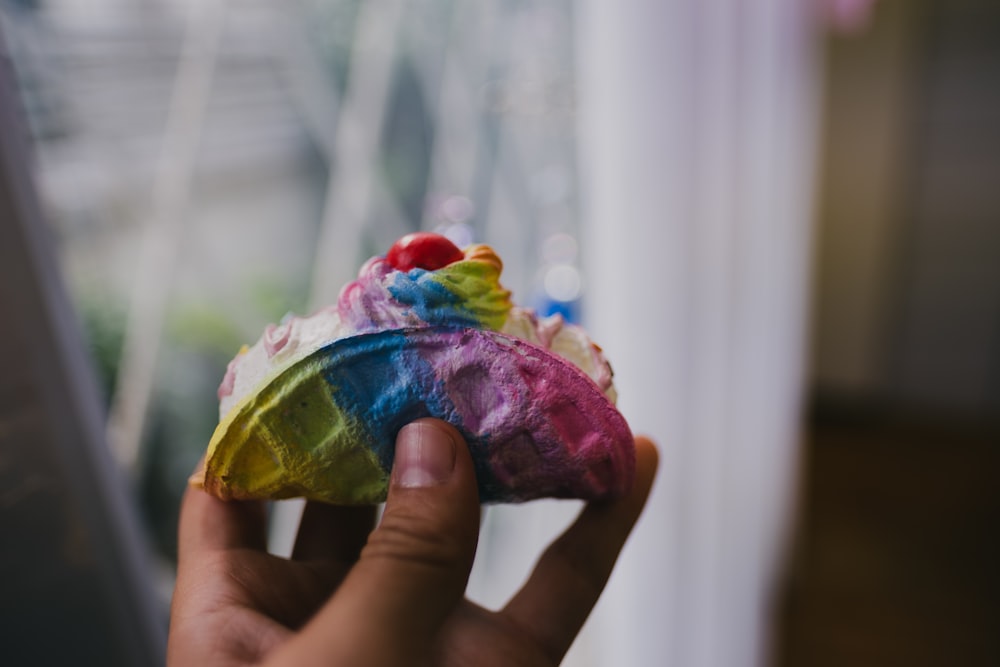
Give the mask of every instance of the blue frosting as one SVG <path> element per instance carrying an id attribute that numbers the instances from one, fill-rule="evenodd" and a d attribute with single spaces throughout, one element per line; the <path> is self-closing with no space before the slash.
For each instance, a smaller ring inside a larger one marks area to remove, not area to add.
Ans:
<path id="1" fill-rule="evenodd" d="M 413 310 L 420 319 L 432 326 L 482 327 L 482 323 L 475 313 L 465 306 L 466 297 L 449 289 L 446 285 L 435 279 L 433 272 L 418 268 L 405 272 L 398 272 L 388 288 L 389 293 L 396 301 Z"/>

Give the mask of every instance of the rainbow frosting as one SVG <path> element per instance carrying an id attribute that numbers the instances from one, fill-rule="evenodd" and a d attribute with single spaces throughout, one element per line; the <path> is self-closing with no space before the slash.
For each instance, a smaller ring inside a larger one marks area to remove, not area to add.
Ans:
<path id="1" fill-rule="evenodd" d="M 286 317 L 279 325 L 269 325 L 255 346 L 243 348 L 230 365 L 219 389 L 220 419 L 202 466 L 191 482 L 222 498 L 281 498 L 299 496 L 339 504 L 364 504 L 384 501 L 399 428 L 416 418 L 435 417 L 451 422 L 466 438 L 473 456 L 481 499 L 485 502 L 515 502 L 541 497 L 607 498 L 625 494 L 635 473 L 632 435 L 617 409 L 609 364 L 580 327 L 564 323 L 560 317 L 540 318 L 528 309 L 515 307 L 499 281 L 502 263 L 490 247 L 479 244 L 460 251 L 442 237 L 424 234 L 407 249 L 405 236 L 387 255 L 366 261 L 356 280 L 344 287 L 336 304 L 304 318 Z"/>

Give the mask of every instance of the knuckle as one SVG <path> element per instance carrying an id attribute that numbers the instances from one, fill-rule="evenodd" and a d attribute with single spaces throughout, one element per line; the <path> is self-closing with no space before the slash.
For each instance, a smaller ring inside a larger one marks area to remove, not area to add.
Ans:
<path id="1" fill-rule="evenodd" d="M 362 559 L 383 559 L 417 564 L 437 570 L 452 570 L 465 564 L 470 558 L 463 539 L 434 522 L 411 516 L 399 516 L 387 514 L 378 529 L 373 532 L 362 552 Z"/>

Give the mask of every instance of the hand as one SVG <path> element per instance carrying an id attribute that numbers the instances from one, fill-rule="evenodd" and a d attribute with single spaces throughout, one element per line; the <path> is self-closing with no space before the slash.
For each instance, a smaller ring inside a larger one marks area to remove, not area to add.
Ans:
<path id="1" fill-rule="evenodd" d="M 545 666 L 558 664 L 572 643 L 604 587 L 623 544 L 646 501 L 657 466 L 657 451 L 649 439 L 637 438 L 637 474 L 632 493 L 619 501 L 588 504 L 568 530 L 545 551 L 526 584 L 500 612 L 488 611 L 463 598 L 478 539 L 479 503 L 472 462 L 463 438 L 446 422 L 419 420 L 401 430 L 383 519 L 375 531 L 373 507 L 337 507 L 307 502 L 291 560 L 266 553 L 264 504 L 260 502 L 223 502 L 197 489 L 188 489 L 181 508 L 178 576 L 172 605 L 168 655 L 169 665 L 324 665 L 328 666 L 493 665 Z"/>

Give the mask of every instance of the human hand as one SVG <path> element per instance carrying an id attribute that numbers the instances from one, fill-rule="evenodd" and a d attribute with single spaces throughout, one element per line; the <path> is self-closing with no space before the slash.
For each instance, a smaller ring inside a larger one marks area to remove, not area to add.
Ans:
<path id="1" fill-rule="evenodd" d="M 557 666 L 574 640 L 605 585 L 619 553 L 643 507 L 655 475 L 658 453 L 649 439 L 636 438 L 637 473 L 631 494 L 615 502 L 589 503 L 566 532 L 545 551 L 527 582 L 501 611 L 491 612 L 463 598 L 478 539 L 480 507 L 471 457 L 459 432 L 444 422 L 424 418 L 402 429 L 397 440 L 396 457 L 382 521 L 374 531 L 374 507 L 339 507 L 307 502 L 291 559 L 266 553 L 266 513 L 262 502 L 221 501 L 198 489 L 188 488 L 181 508 L 178 575 L 171 612 L 167 662 L 173 667 L 196 665 L 230 666 L 255 664 L 309 666 L 498 665 Z"/>

